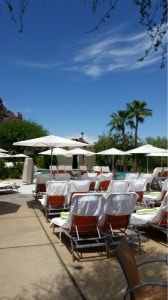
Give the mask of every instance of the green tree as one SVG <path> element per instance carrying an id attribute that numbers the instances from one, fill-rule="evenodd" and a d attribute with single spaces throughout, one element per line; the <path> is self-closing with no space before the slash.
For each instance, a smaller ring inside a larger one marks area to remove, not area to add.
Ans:
<path id="1" fill-rule="evenodd" d="M 115 147 L 116 147 L 116 140 L 113 138 L 114 137 L 109 135 L 103 134 L 101 135 L 100 135 L 97 141 L 97 142 L 94 143 L 94 150 L 96 153 L 101 151 Z M 108 165 L 110 168 L 111 170 L 112 166 L 112 157 L 105 155 L 97 155 L 96 158 L 96 164 L 99 165 Z"/>
<path id="2" fill-rule="evenodd" d="M 130 121 L 129 124 L 132 126 L 130 127 L 135 129 L 134 138 L 134 146 L 137 147 L 138 135 L 138 129 L 139 123 L 143 123 L 146 117 L 152 116 L 152 110 L 147 107 L 147 105 L 146 101 L 133 100 L 131 103 L 126 103 L 127 112 L 127 116 Z"/>
<path id="3" fill-rule="evenodd" d="M 116 146 L 113 145 L 115 145 L 115 141 L 112 136 L 106 135 L 105 133 L 103 134 L 98 137 L 98 141 L 94 143 L 94 147 L 93 147 L 95 152 L 99 152 Z"/>
<path id="4" fill-rule="evenodd" d="M 15 119 L 10 121 L 5 121 L 1 123 L 0 124 L 0 147 L 5 149 L 9 151 L 11 153 L 20 152 L 20 153 L 25 151 L 25 147 L 19 147 L 13 146 L 13 143 L 19 141 L 23 140 L 30 139 L 46 135 L 48 135 L 48 131 L 46 130 L 40 125 L 35 122 Z"/>
<path id="5" fill-rule="evenodd" d="M 110 121 L 107 125 L 110 126 L 110 132 L 111 134 L 114 130 L 115 131 L 120 134 L 121 132 L 122 138 L 122 147 L 123 151 L 126 151 L 127 145 L 127 138 L 125 130 L 127 125 L 131 125 L 132 123 L 132 121 L 128 119 L 128 115 L 127 110 L 119 110 L 119 111 L 110 115 L 111 120 Z"/>
<path id="6" fill-rule="evenodd" d="M 167 149 L 168 147 L 168 141 L 167 137 L 161 137 L 159 136 L 155 138 L 151 137 L 147 137 L 146 141 L 147 141 L 148 144 L 152 144 L 152 145 L 160 148 Z"/>

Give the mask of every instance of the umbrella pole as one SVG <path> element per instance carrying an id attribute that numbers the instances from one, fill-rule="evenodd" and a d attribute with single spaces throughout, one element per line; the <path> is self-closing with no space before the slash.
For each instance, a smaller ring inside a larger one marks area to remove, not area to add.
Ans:
<path id="1" fill-rule="evenodd" d="M 52 173 L 52 169 L 53 157 L 53 148 L 51 148 L 51 175 Z"/>
<path id="2" fill-rule="evenodd" d="M 114 171 L 114 154 L 112 157 L 112 171 Z"/>

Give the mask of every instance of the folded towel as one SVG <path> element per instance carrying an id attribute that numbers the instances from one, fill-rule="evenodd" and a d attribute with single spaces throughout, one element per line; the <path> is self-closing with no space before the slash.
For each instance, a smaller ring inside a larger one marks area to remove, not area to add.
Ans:
<path id="1" fill-rule="evenodd" d="M 61 219 L 67 219 L 68 218 L 69 212 L 61 212 L 60 216 L 61 214 Z"/>
<path id="2" fill-rule="evenodd" d="M 135 212 L 140 215 L 147 214 L 153 214 L 157 212 L 158 210 L 158 208 L 154 208 L 150 209 L 140 209 Z"/>
<path id="3" fill-rule="evenodd" d="M 150 192 L 149 195 L 152 196 L 156 196 L 160 195 L 160 192 Z"/>

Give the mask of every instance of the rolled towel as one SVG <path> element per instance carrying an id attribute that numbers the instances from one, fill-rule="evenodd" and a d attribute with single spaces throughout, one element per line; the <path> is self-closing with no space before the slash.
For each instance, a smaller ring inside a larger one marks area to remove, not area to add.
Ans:
<path id="1" fill-rule="evenodd" d="M 67 219 L 69 214 L 69 212 L 61 212 L 60 217 L 61 215 L 61 219 Z"/>
<path id="2" fill-rule="evenodd" d="M 139 215 L 148 214 L 153 214 L 157 212 L 158 210 L 158 208 L 153 208 L 149 209 L 140 209 L 135 212 Z"/>

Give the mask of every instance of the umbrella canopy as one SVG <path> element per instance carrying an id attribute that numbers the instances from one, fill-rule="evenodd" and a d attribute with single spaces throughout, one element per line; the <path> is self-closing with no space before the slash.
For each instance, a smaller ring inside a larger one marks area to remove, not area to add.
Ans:
<path id="1" fill-rule="evenodd" d="M 69 139 L 53 135 L 47 135 L 49 136 L 45 136 L 37 138 L 26 140 L 21 141 L 13 143 L 13 145 L 18 146 L 37 147 L 47 147 L 51 149 L 51 172 L 52 170 L 52 166 L 53 152 L 53 148 L 58 147 L 76 147 L 81 146 L 79 147 L 88 146 L 88 144 L 84 143 L 83 143 Z"/>
<path id="2" fill-rule="evenodd" d="M 26 140 L 21 141 L 13 143 L 13 145 L 18 146 L 36 147 L 47 147 L 51 149 L 52 149 L 55 147 L 75 147 L 80 146 L 80 147 L 84 146 L 88 146 L 88 144 L 84 143 L 83 143 L 69 139 L 53 135 L 47 135 L 49 136 L 45 136 L 37 138 Z"/>
<path id="3" fill-rule="evenodd" d="M 51 149 L 38 153 L 40 155 L 51 155 L 51 151 L 52 153 L 52 155 L 60 155 L 67 156 L 68 153 L 69 155 L 69 151 L 59 147 L 58 147 Z"/>
<path id="4" fill-rule="evenodd" d="M 161 157 L 161 167 L 162 165 L 162 158 L 164 157 L 168 157 L 168 150 L 163 151 L 165 152 L 156 152 L 148 154 L 145 156 L 154 157 Z"/>
<path id="5" fill-rule="evenodd" d="M 155 152 L 147 154 L 147 156 L 152 156 L 163 157 L 167 157 L 168 155 L 168 150 L 163 151 L 165 152 Z"/>
<path id="6" fill-rule="evenodd" d="M 146 145 L 143 145 L 139 147 L 135 148 L 125 152 L 125 153 L 130 154 L 145 154 L 152 153 L 161 152 L 165 151 L 165 149 L 157 147 L 153 147 L 155 146 L 148 144 L 144 144 Z"/>
<path id="7" fill-rule="evenodd" d="M 89 156 L 97 154 L 94 152 L 79 148 L 75 148 L 73 149 L 68 151 L 69 154 L 74 155 L 84 155 Z"/>
<path id="8" fill-rule="evenodd" d="M 0 153 L 0 158 L 6 158 L 11 157 L 13 156 L 6 153 Z"/>
<path id="9" fill-rule="evenodd" d="M 112 169 L 114 169 L 114 156 L 117 155 L 126 155 L 126 152 L 123 151 L 116 148 L 109 148 L 111 149 L 107 149 L 103 151 L 101 151 L 95 154 L 104 155 L 112 155 Z"/>
<path id="10" fill-rule="evenodd" d="M 1 152 L 5 153 L 6 152 L 7 154 L 8 151 L 4 149 L 0 148 L 0 152 L 3 153 Z"/>
<path id="11" fill-rule="evenodd" d="M 123 151 L 116 148 L 111 148 L 97 153 L 95 154 L 106 155 L 124 155 L 127 153 Z"/>
<path id="12" fill-rule="evenodd" d="M 144 144 L 146 145 L 143 145 L 139 147 L 133 149 L 125 152 L 125 153 L 132 154 L 144 154 L 155 153 L 164 152 L 165 150 L 165 149 L 153 146 L 154 145 L 148 144 Z M 148 172 L 148 155 L 147 157 L 147 174 Z"/>
<path id="13" fill-rule="evenodd" d="M 84 156 L 91 156 L 97 154 L 95 153 L 94 152 L 79 148 L 75 148 L 73 149 L 68 151 L 68 155 L 72 156 L 73 154 L 73 160 L 72 164 L 74 169 L 77 169 L 78 168 L 78 164 L 77 155 L 82 155 L 83 157 L 83 165 L 84 163 Z"/>
<path id="14" fill-rule="evenodd" d="M 24 154 L 21 153 L 19 154 L 12 155 L 12 157 L 21 158 L 25 158 L 30 157 Z"/>

